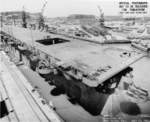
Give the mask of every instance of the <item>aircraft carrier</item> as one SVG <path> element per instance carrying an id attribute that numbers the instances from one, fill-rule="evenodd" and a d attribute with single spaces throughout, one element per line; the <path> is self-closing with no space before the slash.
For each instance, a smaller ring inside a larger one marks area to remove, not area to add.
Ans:
<path id="1" fill-rule="evenodd" d="M 5 113 L 7 116 L 4 121 L 11 118 L 9 117 L 12 113 L 17 117 L 11 119 L 18 119 L 18 121 L 36 121 L 38 119 L 42 121 L 67 121 L 71 122 L 78 121 L 94 122 L 101 121 L 126 121 L 133 120 L 150 121 L 150 98 L 149 94 L 150 88 L 150 78 L 149 74 L 150 64 L 150 45 L 149 38 L 150 40 L 149 26 L 147 25 L 142 31 L 129 34 L 124 34 L 121 39 L 113 35 L 120 35 L 124 33 L 124 30 L 138 30 L 131 27 L 127 26 L 119 32 L 120 28 L 101 25 L 101 30 L 110 29 L 110 33 L 100 31 L 100 34 L 103 35 L 104 39 L 92 36 L 93 37 L 88 36 L 92 29 L 90 27 L 90 32 L 82 29 L 82 34 L 84 31 L 84 36 L 72 35 L 65 33 L 42 31 L 38 29 L 34 29 L 5 24 L 3 24 L 0 31 L 1 41 L 1 51 L 0 55 L 1 61 L 1 74 L 0 85 L 2 88 L 1 93 L 7 95 L 8 97 L 1 97 L 1 102 L 5 101 L 7 107 L 7 99 L 10 98 L 10 103 L 14 107 L 14 111 L 8 111 Z M 22 117 L 17 111 L 24 112 L 26 116 Z M 22 105 L 24 105 L 26 109 L 20 110 Z M 29 116 L 33 117 L 32 119 L 26 120 Z M 30 110 L 33 114 L 27 114 Z M 37 91 L 38 97 L 34 95 Z M 47 107 L 42 107 L 44 103 Z M 111 39 L 107 39 L 109 35 Z"/>

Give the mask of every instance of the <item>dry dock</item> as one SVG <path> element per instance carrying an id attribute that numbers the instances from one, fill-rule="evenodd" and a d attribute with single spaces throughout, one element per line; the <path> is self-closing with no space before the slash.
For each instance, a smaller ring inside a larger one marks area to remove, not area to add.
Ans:
<path id="1" fill-rule="evenodd" d="M 12 40 L 17 40 L 26 43 L 30 50 L 30 46 L 35 47 L 41 54 L 41 59 L 46 59 L 42 54 L 50 56 L 51 61 L 57 65 L 57 67 L 62 66 L 71 66 L 71 68 L 77 69 L 83 73 L 82 81 L 72 80 L 68 80 L 61 78 L 62 75 L 53 77 L 51 80 L 47 81 L 38 74 L 40 73 L 35 70 L 31 70 L 29 67 L 25 66 L 27 62 L 24 62 L 25 65 L 19 67 L 22 72 L 31 84 L 38 89 L 38 91 L 42 97 L 46 100 L 46 102 L 52 101 L 52 102 L 56 109 L 56 111 L 62 118 L 68 122 L 77 122 L 75 121 L 84 122 L 96 122 L 108 120 L 107 119 L 108 116 L 113 118 L 114 116 L 114 121 L 117 122 L 127 118 L 138 119 L 141 117 L 145 118 L 150 115 L 150 101 L 149 97 L 139 98 L 139 96 L 134 96 L 128 95 L 127 91 L 123 90 L 119 92 L 115 91 L 112 93 L 104 93 L 100 91 L 99 92 L 95 90 L 95 86 L 97 88 L 98 85 L 103 84 L 107 80 L 121 71 L 129 67 L 133 67 L 133 73 L 134 77 L 133 79 L 135 84 L 145 89 L 149 92 L 150 91 L 149 82 L 150 79 L 149 74 L 150 64 L 149 66 L 150 60 L 146 53 L 139 50 L 133 48 L 128 44 L 120 45 L 122 44 L 114 45 L 116 44 L 106 45 L 102 45 L 81 40 L 68 38 L 63 36 L 50 34 L 36 30 L 32 30 L 16 27 L 5 26 L 3 29 L 4 32 L 11 36 Z M 68 100 L 69 98 L 68 93 L 72 93 L 74 95 L 73 86 L 77 86 L 83 90 L 81 96 L 78 100 L 84 104 L 74 104 Z M 86 80 L 86 75 L 104 68 L 110 68 L 111 69 L 98 75 L 96 80 Z M 57 88 L 57 83 L 63 85 L 66 89 L 66 93 L 61 93 L 55 96 L 51 94 L 54 89 Z M 100 107 L 101 111 L 94 116 L 88 111 L 84 108 L 88 108 L 88 107 L 93 104 L 93 110 L 98 108 L 96 107 Z M 64 42 L 59 43 L 56 41 L 59 37 Z M 13 52 L 9 51 L 8 55 L 13 58 Z M 56 85 L 49 84 L 54 80 L 55 77 Z M 123 106 L 129 106 L 127 111 Z M 120 80 L 120 81 L 124 80 L 124 75 Z M 131 111 L 136 107 L 137 111 Z M 97 102 L 99 106 L 94 106 Z M 53 42 L 55 37 L 56 44 Z M 83 106 L 87 104 L 87 107 Z M 129 111 L 132 114 L 128 114 Z M 135 116 L 134 112 L 137 112 Z M 143 119 L 146 121 L 148 119 Z M 52 61 L 55 59 L 55 62 Z M 50 36 L 50 38 L 46 37 Z M 110 118 L 108 121 L 112 119 Z"/>

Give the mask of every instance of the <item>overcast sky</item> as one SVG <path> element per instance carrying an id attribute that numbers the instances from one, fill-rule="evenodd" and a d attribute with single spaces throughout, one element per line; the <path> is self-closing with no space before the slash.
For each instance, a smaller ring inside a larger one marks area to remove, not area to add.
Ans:
<path id="1" fill-rule="evenodd" d="M 93 14 L 98 16 L 99 15 L 99 11 L 98 10 L 97 5 L 100 5 L 103 10 L 106 16 L 107 15 L 117 15 L 118 13 L 118 1 L 120 0 L 47 0 L 48 2 L 48 3 L 45 9 L 44 14 L 45 16 L 52 17 L 63 16 L 67 16 L 71 14 Z M 11 11 L 11 10 L 15 11 L 22 10 L 23 6 L 25 6 L 25 10 L 29 12 L 40 12 L 44 2 L 44 0 L 0 0 L 0 12 L 5 11 Z"/>

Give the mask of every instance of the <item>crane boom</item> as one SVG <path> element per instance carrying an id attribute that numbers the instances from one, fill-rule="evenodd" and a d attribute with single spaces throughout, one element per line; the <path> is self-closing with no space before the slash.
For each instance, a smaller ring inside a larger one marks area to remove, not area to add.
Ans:
<path id="1" fill-rule="evenodd" d="M 43 6 L 41 10 L 41 14 L 43 15 L 45 8 L 47 4 L 47 1 L 45 1 L 45 4 L 44 2 Z"/>
<path id="2" fill-rule="evenodd" d="M 45 25 L 44 18 L 43 14 L 46 6 L 47 5 L 47 1 L 45 1 L 43 5 L 40 13 L 39 22 L 39 29 L 43 28 L 41 29 L 43 30 Z"/>
<path id="3" fill-rule="evenodd" d="M 100 13 L 99 20 L 100 25 L 103 26 L 104 26 L 104 20 L 105 22 L 104 17 L 104 12 L 103 14 L 102 10 L 100 6 L 97 6 Z"/>
<path id="4" fill-rule="evenodd" d="M 100 6 L 97 6 L 101 16 L 102 13 L 102 10 Z"/>

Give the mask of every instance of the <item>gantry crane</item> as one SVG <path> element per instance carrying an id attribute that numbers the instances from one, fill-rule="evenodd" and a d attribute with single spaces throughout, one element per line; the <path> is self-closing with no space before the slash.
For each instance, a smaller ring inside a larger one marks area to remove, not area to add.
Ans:
<path id="1" fill-rule="evenodd" d="M 100 13 L 99 20 L 100 26 L 104 26 L 104 20 L 105 22 L 104 18 L 104 14 L 100 6 L 97 6 Z"/>
<path id="2" fill-rule="evenodd" d="M 43 5 L 40 13 L 39 22 L 39 29 L 43 28 L 41 29 L 43 29 L 45 25 L 44 20 L 44 16 L 43 15 L 45 8 L 47 4 L 47 1 L 45 1 Z"/>
<path id="3" fill-rule="evenodd" d="M 107 36 L 111 37 L 111 40 L 113 38 L 112 34 L 108 32 L 108 30 L 104 24 L 105 20 L 104 18 L 104 14 L 100 6 L 97 6 L 100 13 L 99 19 L 100 29 L 100 34 L 105 38 L 103 39 L 107 40 Z"/>
<path id="4" fill-rule="evenodd" d="M 43 5 L 43 6 L 41 10 L 41 14 L 43 15 L 45 8 L 48 2 L 46 0 L 44 4 Z"/>

